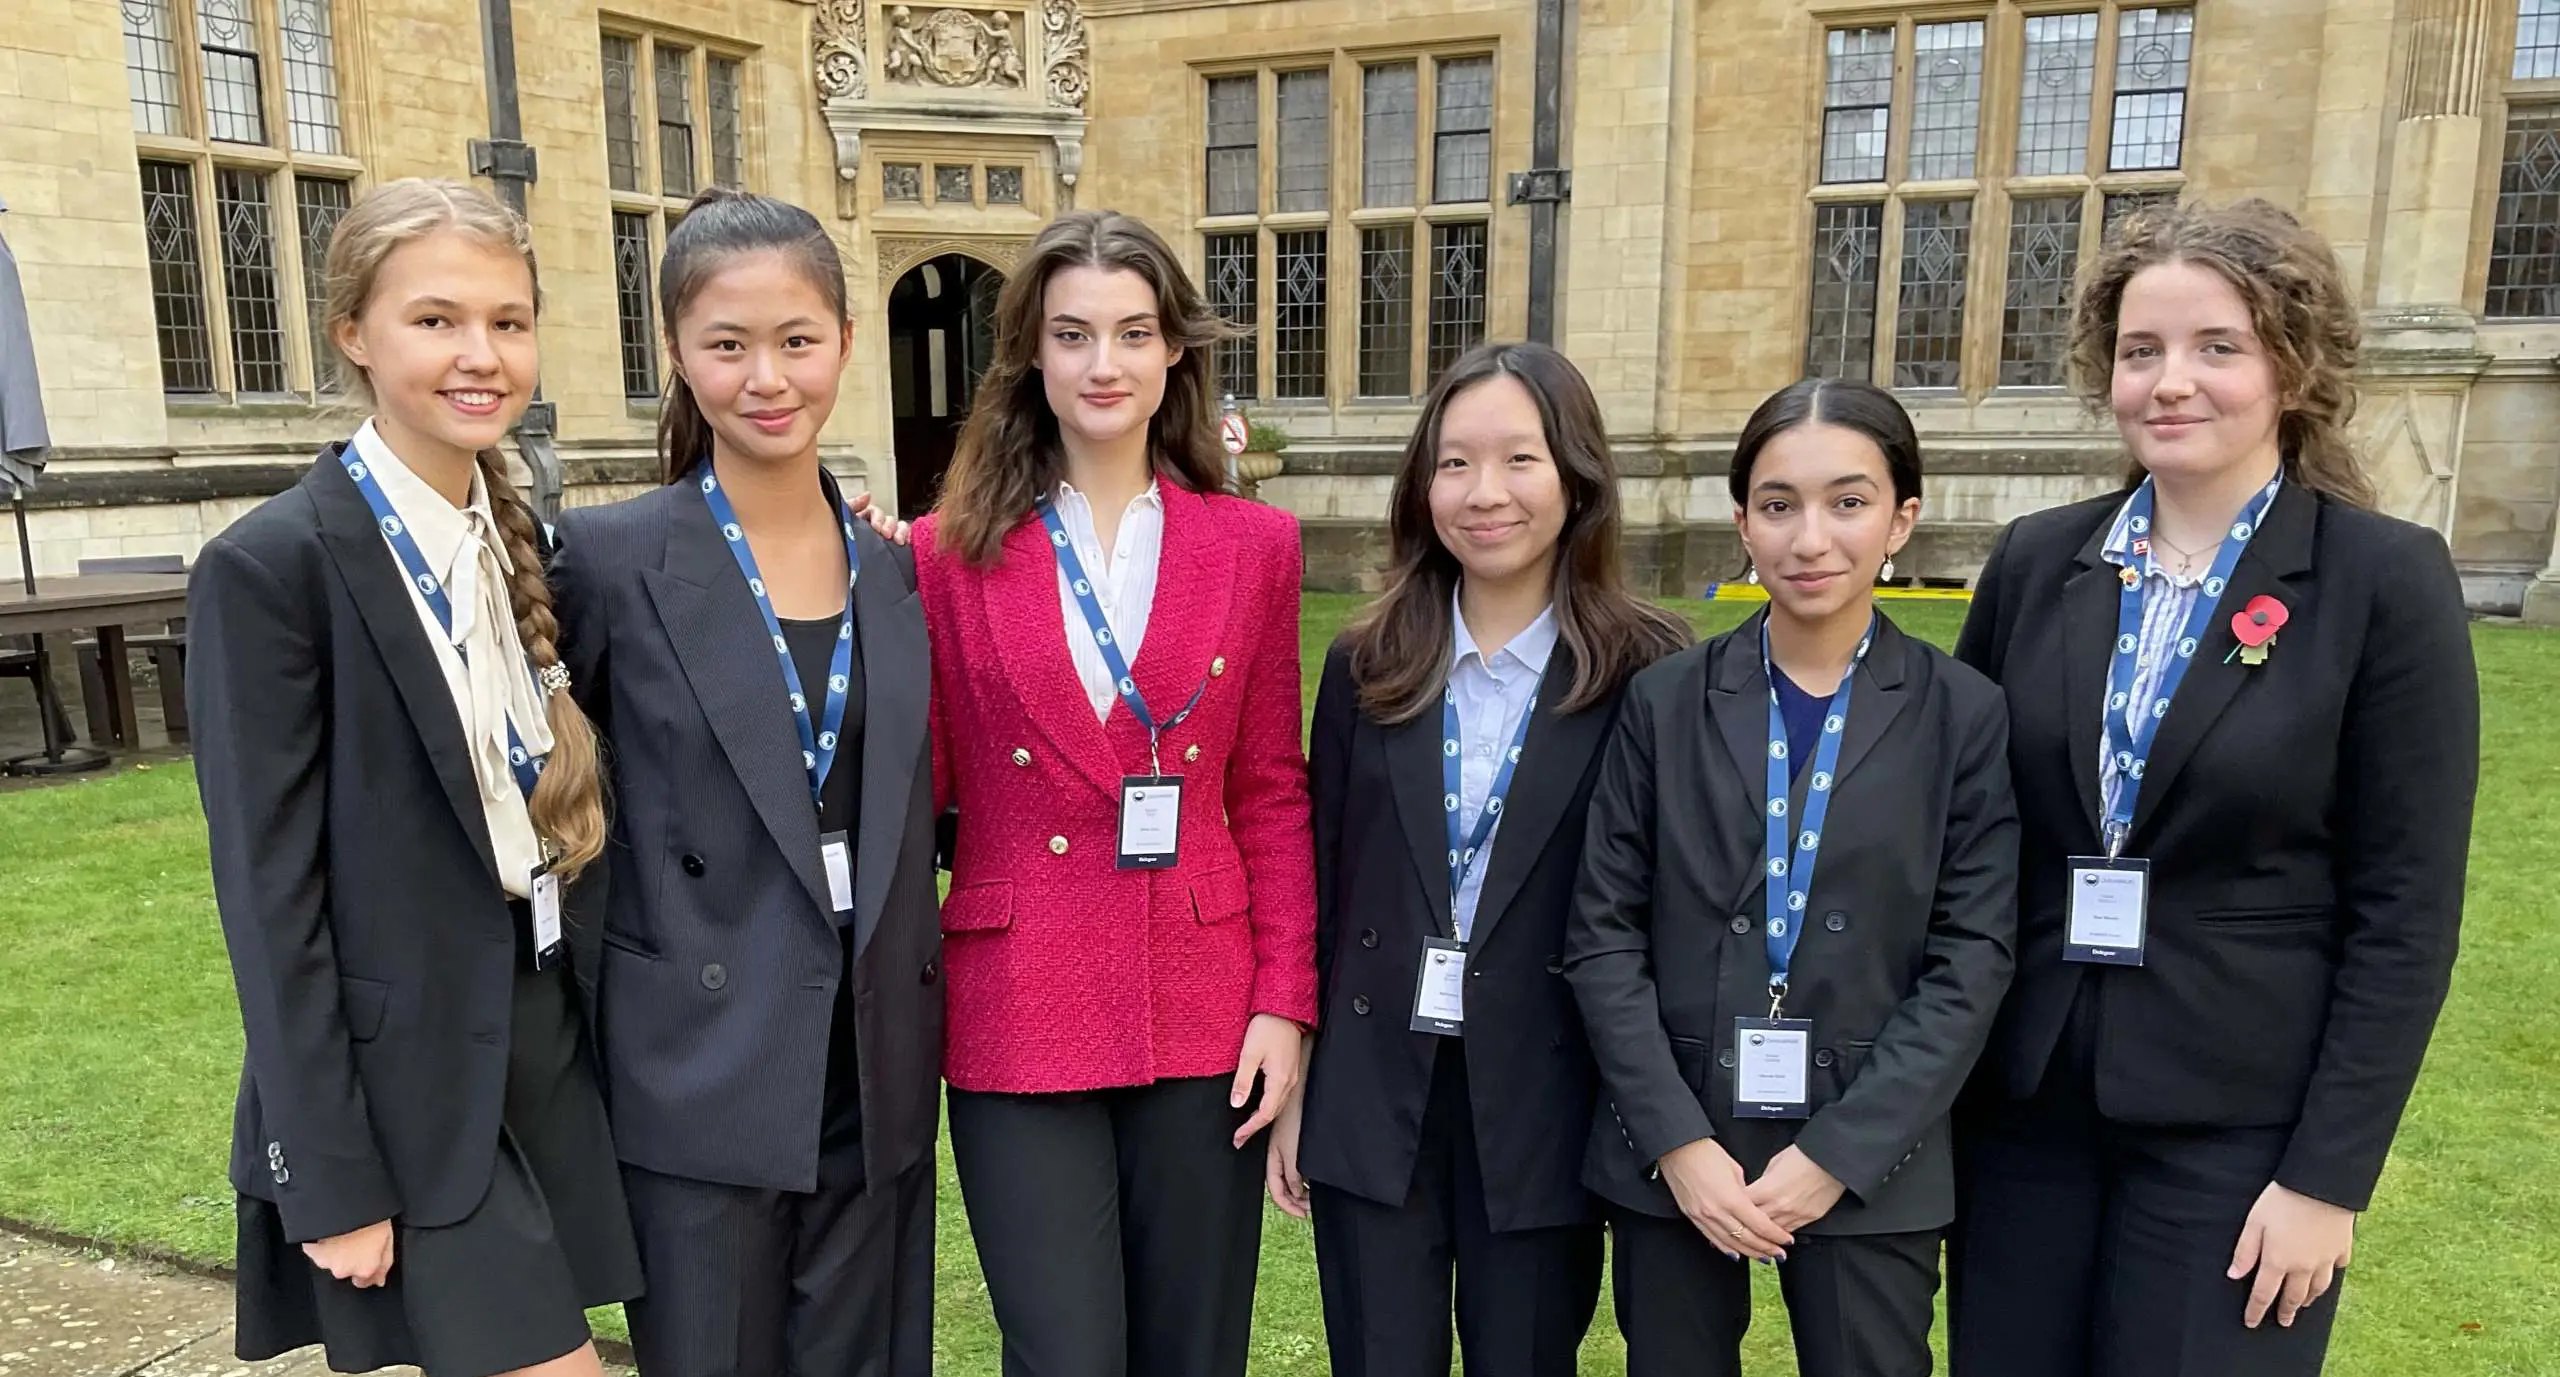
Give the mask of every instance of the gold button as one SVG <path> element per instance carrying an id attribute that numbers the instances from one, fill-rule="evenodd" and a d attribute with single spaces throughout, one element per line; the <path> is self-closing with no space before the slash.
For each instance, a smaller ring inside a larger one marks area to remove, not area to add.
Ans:
<path id="1" fill-rule="evenodd" d="M 1198 744 L 1193 744 L 1186 749 L 1184 756 L 1185 762 L 1196 762 L 1200 755 L 1200 748 Z"/>
<path id="2" fill-rule="evenodd" d="M 1055 855 L 1065 855 L 1069 848 L 1069 842 L 1063 835 L 1050 837 L 1048 844 L 1050 851 Z"/>
<path id="3" fill-rule="evenodd" d="M 1226 669 L 1226 662 L 1222 656 L 1213 658 L 1209 673 L 1214 677 L 1223 675 Z"/>
<path id="4" fill-rule="evenodd" d="M 1012 762 L 1019 767 L 1026 767 L 1030 765 L 1032 760 L 1031 753 L 1025 748 L 1016 747 L 1011 754 Z"/>

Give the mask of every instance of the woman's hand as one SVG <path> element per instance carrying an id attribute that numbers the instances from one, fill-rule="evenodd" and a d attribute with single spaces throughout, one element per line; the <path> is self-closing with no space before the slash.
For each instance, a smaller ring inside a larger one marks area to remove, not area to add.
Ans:
<path id="1" fill-rule="evenodd" d="M 871 494 L 867 491 L 850 497 L 848 505 L 853 514 L 867 520 L 881 538 L 901 546 L 911 545 L 911 523 L 894 518 L 873 503 Z"/>
<path id="2" fill-rule="evenodd" d="M 1300 1219 L 1310 1218 L 1311 1196 L 1306 1182 L 1299 1170 L 1298 1155 L 1303 1116 L 1303 1097 L 1293 1096 L 1274 1124 L 1266 1155 L 1266 1184 L 1271 1199 L 1283 1212 Z"/>
<path id="3" fill-rule="evenodd" d="M 1760 1178 L 1750 1184 L 1746 1193 L 1771 1221 L 1791 1233 L 1819 1221 L 1834 1207 L 1845 1192 L 1845 1186 L 1792 1144 L 1772 1159 Z"/>
<path id="4" fill-rule="evenodd" d="M 1253 1114 L 1235 1133 L 1232 1144 L 1240 1150 L 1252 1136 L 1271 1125 L 1294 1098 L 1302 1073 L 1303 1033 L 1296 1023 L 1273 1014 L 1257 1014 L 1250 1020 L 1242 1044 L 1239 1063 L 1231 1089 L 1231 1107 L 1242 1108 L 1247 1101 L 1257 1072 L 1264 1080 L 1264 1094 Z"/>
<path id="5" fill-rule="evenodd" d="M 2256 1329 L 2273 1306 L 2278 1324 L 2288 1328 L 2302 1309 L 2327 1293 L 2351 1259 L 2356 1213 L 2270 1183 L 2249 1212 L 2226 1275 L 2234 1281 L 2257 1272 L 2244 1314 L 2244 1325 Z"/>
<path id="6" fill-rule="evenodd" d="M 392 1224 L 386 1220 L 357 1230 L 300 1245 L 313 1265 L 361 1289 L 383 1286 L 394 1263 L 394 1237 Z"/>
<path id="7" fill-rule="evenodd" d="M 1772 1220 L 1750 1194 L 1742 1169 L 1713 1138 L 1700 1138 L 1660 1158 L 1659 1171 L 1684 1215 L 1713 1246 L 1730 1258 L 1775 1262 L 1784 1260 L 1783 1249 L 1794 1241 L 1792 1234 Z"/>

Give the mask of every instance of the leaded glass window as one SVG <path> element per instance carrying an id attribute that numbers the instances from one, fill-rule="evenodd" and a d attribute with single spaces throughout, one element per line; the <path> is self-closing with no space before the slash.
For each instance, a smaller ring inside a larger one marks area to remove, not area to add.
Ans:
<path id="1" fill-rule="evenodd" d="M 267 144 L 262 101 L 262 80 L 255 24 L 243 0 L 197 0 L 198 36 L 206 110 L 206 136 L 211 140 L 252 144 Z"/>
<path id="2" fill-rule="evenodd" d="M 1415 205 L 1418 134 L 1418 80 L 1416 64 L 1408 62 L 1366 67 L 1363 72 L 1363 206 L 1398 207 Z"/>
<path id="3" fill-rule="evenodd" d="M 638 44 L 634 38 L 606 33 L 601 40 L 606 142 L 610 185 L 615 191 L 636 192 L 642 191 L 641 129 L 637 88 Z"/>
<path id="4" fill-rule="evenodd" d="M 1484 337 L 1487 317 L 1486 287 L 1489 226 L 1481 222 L 1431 226 L 1431 282 L 1427 372 L 1433 380 Z"/>
<path id="5" fill-rule="evenodd" d="M 1968 200 L 1905 203 L 1900 282 L 1897 305 L 1893 383 L 1894 387 L 1953 387 L 1960 381 L 1966 282 L 1973 203 Z"/>
<path id="6" fill-rule="evenodd" d="M 205 304 L 203 266 L 193 168 L 183 164 L 146 161 L 140 164 L 148 255 L 165 390 L 171 393 L 210 393 L 216 388 L 211 331 Z"/>
<path id="7" fill-rule="evenodd" d="M 1220 389 L 1244 401 L 1258 397 L 1256 325 L 1258 321 L 1256 235 L 1253 231 L 1210 234 L 1204 237 L 1205 276 L 1209 303 L 1215 312 L 1239 333 L 1218 343 L 1213 356 Z"/>
<path id="8" fill-rule="evenodd" d="M 1275 209 L 1279 212 L 1310 212 L 1327 210 L 1330 175 L 1329 74 L 1323 69 L 1312 69 L 1280 73 L 1277 84 L 1279 157 Z"/>
<path id="9" fill-rule="evenodd" d="M 1914 30 L 1915 66 L 1909 177 L 1920 180 L 1966 178 L 1974 174 L 1982 92 L 1984 24 L 1978 20 L 1917 25 Z"/>
<path id="10" fill-rule="evenodd" d="M 621 367 L 626 396 L 637 399 L 655 399 L 658 395 L 656 344 L 652 323 L 650 217 L 644 213 L 616 211 L 612 217 L 616 302 L 621 352 Z"/>
<path id="11" fill-rule="evenodd" d="M 659 158 L 662 193 L 669 197 L 690 197 L 699 189 L 692 108 L 691 50 L 659 43 L 655 47 L 655 77 Z"/>
<path id="12" fill-rule="evenodd" d="M 351 187 L 345 180 L 301 175 L 294 179 L 304 294 L 317 384 L 326 391 L 332 383 L 327 360 L 335 356 L 325 331 L 326 255 L 337 225 L 351 207 Z"/>
<path id="13" fill-rule="evenodd" d="M 1491 199 L 1491 157 L 1490 138 L 1493 79 L 1492 58 L 1483 56 L 1442 60 L 1437 66 L 1433 162 L 1435 203 L 1483 203 Z"/>
<path id="14" fill-rule="evenodd" d="M 1831 30 L 1826 37 L 1827 60 L 1821 172 L 1824 183 L 1880 181 L 1885 177 L 1893 82 L 1895 31 L 1889 27 Z"/>
<path id="15" fill-rule="evenodd" d="M 181 100 L 179 62 L 173 31 L 171 0 L 122 0 L 121 11 L 126 66 L 134 130 L 139 132 L 182 137 L 187 130 Z"/>
<path id="16" fill-rule="evenodd" d="M 1274 394 L 1281 398 L 1322 398 L 1326 391 L 1327 233 L 1319 229 L 1274 234 L 1277 300 L 1274 318 Z"/>
<path id="17" fill-rule="evenodd" d="M 2027 16 L 2024 24 L 2025 49 L 2021 77 L 2017 171 L 2018 175 L 2058 175 L 2086 171 L 2091 102 L 2094 88 L 2099 15 L 2092 13 Z"/>
<path id="18" fill-rule="evenodd" d="M 2512 108 L 2508 114 L 2496 212 L 2491 239 L 2485 314 L 2493 318 L 2560 317 L 2560 107 L 2527 107 Z"/>
<path id="19" fill-rule="evenodd" d="M 1827 204 L 1816 207 L 1812 251 L 1813 269 L 1806 369 L 1809 376 L 1865 381 L 1872 377 L 1884 205 L 1880 203 Z"/>
<path id="20" fill-rule="evenodd" d="M 340 101 L 336 71 L 331 0 L 280 0 L 280 25 L 284 49 L 282 66 L 287 98 L 288 131 L 293 149 L 300 152 L 334 155 L 343 153 L 340 125 Z"/>
<path id="21" fill-rule="evenodd" d="M 2560 0 L 2519 0 L 2514 59 L 2511 70 L 2512 78 L 2520 80 L 2560 78 Z"/>
<path id="22" fill-rule="evenodd" d="M 1207 93 L 1207 208 L 1210 215 L 1253 214 L 1259 210 L 1258 181 L 1258 76 L 1246 75 L 1210 78 Z"/>
<path id="23" fill-rule="evenodd" d="M 2192 53 L 2193 10 L 2154 8 L 2126 11 L 2120 16 L 2109 168 L 2116 171 L 2177 169 L 2181 158 L 2184 113 Z"/>
<path id="24" fill-rule="evenodd" d="M 245 394 L 280 394 L 288 391 L 285 338 L 269 180 L 265 173 L 249 169 L 224 167 L 216 171 L 216 208 L 232 358 L 237 390 Z"/>
<path id="25" fill-rule="evenodd" d="M 1414 228 L 1408 224 L 1362 229 L 1361 242 L 1357 395 L 1365 397 L 1403 397 L 1412 395 L 1412 364 L 1414 283 L 1412 279 Z"/>
<path id="26" fill-rule="evenodd" d="M 707 65 L 710 145 L 713 184 L 730 189 L 744 189 L 745 182 L 744 99 L 744 66 L 736 59 L 712 57 Z"/>
<path id="27" fill-rule="evenodd" d="M 2082 219 L 2083 196 L 2076 194 L 2016 200 L 2011 207 L 2011 225 L 2004 301 L 1999 380 L 2000 386 L 2055 386 L 2063 383 Z"/>

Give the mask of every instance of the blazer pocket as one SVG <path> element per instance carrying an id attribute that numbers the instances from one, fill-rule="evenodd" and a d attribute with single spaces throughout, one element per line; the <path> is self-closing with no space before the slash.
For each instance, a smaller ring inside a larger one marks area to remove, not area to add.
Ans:
<path id="1" fill-rule="evenodd" d="M 341 976 L 339 980 L 343 1012 L 351 1040 L 355 1042 L 369 1042 L 378 1036 L 385 1018 L 390 988 L 386 982 L 363 977 Z"/>
<path id="2" fill-rule="evenodd" d="M 2244 926 L 2258 930 L 2295 929 L 2330 925 L 2337 912 L 2333 905 L 2298 906 L 2275 908 L 2198 911 L 2195 916 L 2197 923 L 2218 926 Z"/>
<path id="3" fill-rule="evenodd" d="M 1672 1035 L 1669 1042 L 1681 1079 L 1703 1104 L 1707 1103 L 1715 1055 L 1710 1045 L 1705 1041 Z"/>
<path id="4" fill-rule="evenodd" d="M 642 960 L 655 961 L 663 959 L 661 954 L 648 948 L 636 939 L 621 933 L 608 926 L 601 929 L 601 941 L 607 947 Z"/>
<path id="5" fill-rule="evenodd" d="M 1013 881 L 1002 880 L 980 882 L 953 889 L 944 901 L 941 910 L 941 925 L 944 932 L 983 932 L 1009 929 L 1013 922 Z"/>
<path id="6" fill-rule="evenodd" d="M 1240 867 L 1228 865 L 1192 873 L 1188 880 L 1197 921 L 1203 925 L 1221 924 L 1242 916 L 1249 906 L 1246 880 Z"/>

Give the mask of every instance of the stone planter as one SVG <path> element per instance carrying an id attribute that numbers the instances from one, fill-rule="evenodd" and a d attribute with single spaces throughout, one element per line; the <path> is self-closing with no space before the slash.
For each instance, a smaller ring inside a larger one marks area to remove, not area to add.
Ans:
<path id="1" fill-rule="evenodd" d="M 1283 463 L 1280 453 L 1271 451 L 1247 451 L 1235 457 L 1237 475 L 1245 496 L 1258 500 L 1258 487 L 1261 482 L 1281 474 Z"/>

